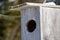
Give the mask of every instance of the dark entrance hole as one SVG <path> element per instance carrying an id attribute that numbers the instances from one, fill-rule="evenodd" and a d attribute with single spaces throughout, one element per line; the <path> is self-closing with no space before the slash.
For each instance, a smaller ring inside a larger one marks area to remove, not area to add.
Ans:
<path id="1" fill-rule="evenodd" d="M 28 32 L 33 32 L 36 28 L 36 22 L 33 20 L 31 20 L 27 22 L 27 28 Z"/>

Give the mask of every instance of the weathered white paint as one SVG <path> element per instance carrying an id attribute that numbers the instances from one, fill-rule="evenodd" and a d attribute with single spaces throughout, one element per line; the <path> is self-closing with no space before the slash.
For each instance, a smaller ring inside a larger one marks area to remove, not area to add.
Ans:
<path id="1" fill-rule="evenodd" d="M 42 35 L 42 40 L 60 40 L 60 9 L 58 8 L 53 8 L 45 7 L 41 7 L 41 14 L 40 12 L 41 16 L 40 14 L 41 22 Z"/>
<path id="2" fill-rule="evenodd" d="M 40 31 L 40 18 L 39 7 L 30 7 L 28 8 L 22 9 L 21 12 L 21 22 L 22 34 L 22 40 L 41 40 L 40 34 L 41 36 Z M 37 25 L 36 24 L 36 29 L 32 32 L 28 32 L 26 26 L 26 25 L 29 20 L 35 20 Z"/>
<path id="3" fill-rule="evenodd" d="M 40 16 L 42 24 L 41 22 L 42 27 L 41 25 L 42 33 L 42 37 L 43 35 L 42 40 L 55 40 L 54 37 L 54 31 L 55 25 L 54 24 L 56 23 L 54 23 L 56 19 L 55 18 L 56 16 L 54 11 L 56 10 L 54 8 L 42 7 L 40 8 L 42 9 L 41 12 L 42 10 L 41 16 Z M 43 18 L 41 18 L 41 17 L 42 17 Z"/>
<path id="4" fill-rule="evenodd" d="M 27 4 L 21 6 L 20 8 L 17 8 L 15 10 L 17 9 L 21 11 L 21 28 L 22 28 L 22 40 L 60 40 L 60 6 L 57 6 L 57 5 L 34 4 L 35 3 L 31 4 L 31 3 L 27 3 Z M 37 24 L 35 31 L 31 33 L 27 31 L 26 24 L 30 20 L 32 19 L 35 20 Z M 33 4 L 34 4 L 34 5 Z"/>

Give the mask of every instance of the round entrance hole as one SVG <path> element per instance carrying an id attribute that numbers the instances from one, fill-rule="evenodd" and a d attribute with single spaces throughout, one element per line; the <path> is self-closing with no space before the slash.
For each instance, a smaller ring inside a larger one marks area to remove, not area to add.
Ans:
<path id="1" fill-rule="evenodd" d="M 33 32 L 36 28 L 36 21 L 32 20 L 29 20 L 27 23 L 27 28 L 28 32 Z"/>

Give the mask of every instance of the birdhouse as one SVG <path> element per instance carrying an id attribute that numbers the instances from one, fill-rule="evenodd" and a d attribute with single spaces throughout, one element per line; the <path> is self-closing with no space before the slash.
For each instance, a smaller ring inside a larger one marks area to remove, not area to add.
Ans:
<path id="1" fill-rule="evenodd" d="M 46 4 L 32 3 L 23 3 L 25 4 L 18 5 L 14 7 L 13 6 L 11 10 L 17 10 L 21 11 L 21 31 L 22 35 L 20 36 L 22 36 L 22 40 L 60 40 L 60 30 L 59 32 L 60 28 L 60 6 L 56 5 L 46 5 L 48 4 L 44 5 Z"/>
<path id="2" fill-rule="evenodd" d="M 19 10 L 21 13 L 21 34 L 22 40 L 41 40 L 41 30 L 40 25 L 41 27 L 40 22 L 40 4 L 32 3 L 26 3 L 19 5 L 15 6 L 11 6 L 11 10 Z"/>

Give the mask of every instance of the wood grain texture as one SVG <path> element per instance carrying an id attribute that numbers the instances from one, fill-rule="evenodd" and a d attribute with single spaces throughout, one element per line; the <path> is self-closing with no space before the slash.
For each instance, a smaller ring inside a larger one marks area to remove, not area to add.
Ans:
<path id="1" fill-rule="evenodd" d="M 40 34 L 40 18 L 39 7 L 27 7 L 29 8 L 25 7 L 27 8 L 21 10 L 21 23 L 22 35 L 22 40 L 40 40 L 41 39 Z M 33 20 L 36 21 L 36 29 L 32 32 L 28 32 L 26 25 L 29 20 Z"/>
<path id="2" fill-rule="evenodd" d="M 41 14 L 40 12 L 41 18 L 40 16 L 41 20 L 41 30 L 42 34 L 41 34 L 42 36 L 42 40 L 60 40 L 60 9 L 54 8 L 42 7 L 41 8 Z"/>

